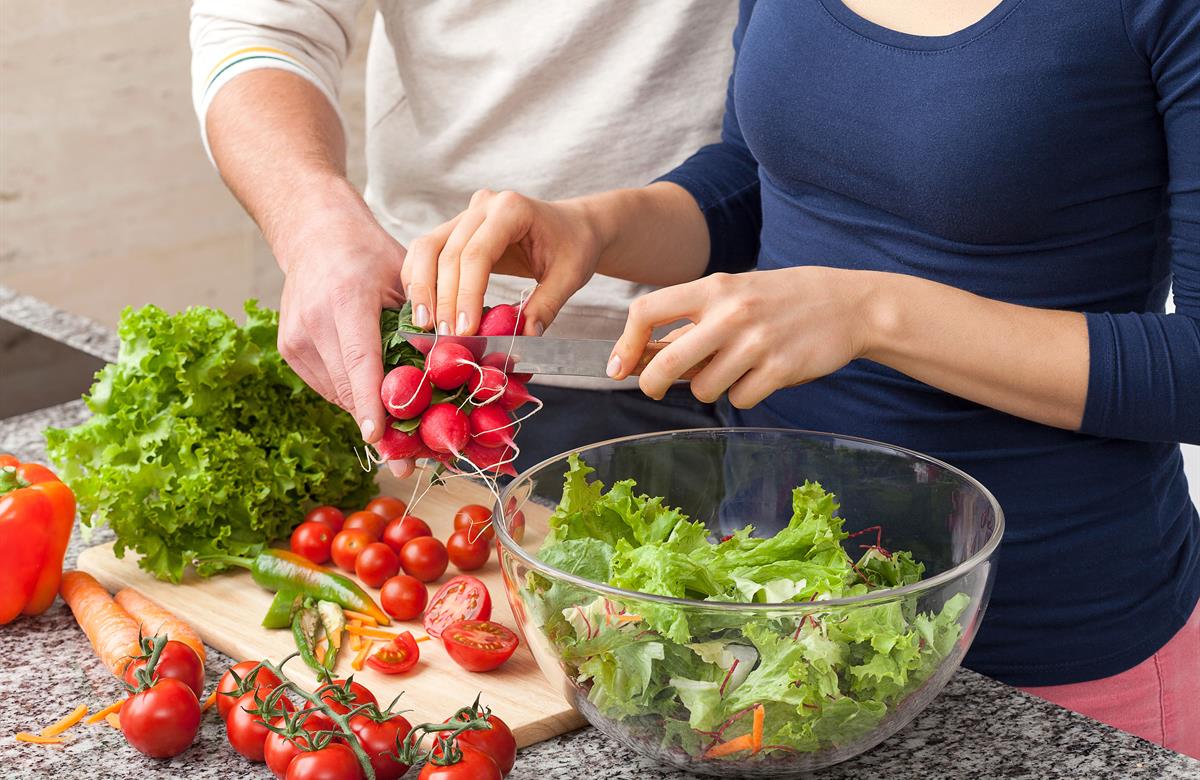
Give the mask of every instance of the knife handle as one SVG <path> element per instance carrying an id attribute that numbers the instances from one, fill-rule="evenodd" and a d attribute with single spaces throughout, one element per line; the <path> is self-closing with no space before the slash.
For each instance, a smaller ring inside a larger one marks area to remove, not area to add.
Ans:
<path id="1" fill-rule="evenodd" d="M 646 366 L 654 357 L 671 343 L 666 341 L 649 341 L 646 346 L 630 375 L 639 376 Z M 684 380 L 690 380 L 705 367 L 710 363 L 711 356 L 705 358 L 684 372 L 680 378 Z"/>

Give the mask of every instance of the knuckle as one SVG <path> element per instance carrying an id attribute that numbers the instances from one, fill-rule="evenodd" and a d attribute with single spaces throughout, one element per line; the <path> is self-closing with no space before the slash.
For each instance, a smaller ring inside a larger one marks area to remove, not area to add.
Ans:
<path id="1" fill-rule="evenodd" d="M 529 200 L 521 194 L 511 190 L 506 190 L 498 193 L 489 201 L 489 209 L 497 211 L 518 214 L 523 214 L 529 208 Z"/>
<path id="2" fill-rule="evenodd" d="M 482 188 L 475 191 L 470 198 L 469 204 L 473 207 L 486 202 L 496 194 L 493 191 L 487 188 Z"/>
<path id="3" fill-rule="evenodd" d="M 412 255 L 417 259 L 430 256 L 436 251 L 436 243 L 434 239 L 427 235 L 423 235 L 412 241 L 409 248 Z"/>
<path id="4" fill-rule="evenodd" d="M 347 371 L 354 372 L 368 365 L 370 357 L 365 349 L 358 345 L 352 344 L 343 348 L 342 358 Z M 349 384 L 348 378 L 346 378 L 347 384 Z"/>

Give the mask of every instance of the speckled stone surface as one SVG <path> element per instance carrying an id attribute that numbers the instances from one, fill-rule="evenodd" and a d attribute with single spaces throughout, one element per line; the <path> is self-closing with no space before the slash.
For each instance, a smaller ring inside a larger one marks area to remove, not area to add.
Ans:
<path id="1" fill-rule="evenodd" d="M 813 776 L 820 778 L 1047 778 L 1145 778 L 1149 780 L 1200 779 L 1200 763 L 965 670 L 960 670 L 937 700 L 902 731 L 863 756 Z M 61 601 L 40 617 L 18 619 L 0 631 L 0 778 L 92 777 L 97 778 L 270 778 L 264 766 L 245 763 L 227 744 L 215 712 L 208 712 L 195 745 L 171 761 L 152 761 L 137 754 L 108 725 L 78 726 L 69 732 L 70 741 L 60 747 L 16 744 L 10 736 L 19 730 L 37 730 L 84 701 L 95 709 L 117 699 L 122 690 L 97 659 Z M 654 766 L 588 728 L 522 750 L 510 779 L 517 780 L 680 780 L 693 775 Z M 116 339 L 101 327 L 0 287 L 0 316 L 109 359 L 116 354 Z M 41 431 L 48 426 L 72 426 L 88 414 L 81 402 L 74 402 L 0 421 L 0 451 L 12 451 L 24 460 L 46 462 Z M 66 556 L 71 566 L 81 549 L 111 538 L 103 528 L 86 539 L 78 528 Z M 207 686 L 211 688 L 231 659 L 210 649 Z"/>

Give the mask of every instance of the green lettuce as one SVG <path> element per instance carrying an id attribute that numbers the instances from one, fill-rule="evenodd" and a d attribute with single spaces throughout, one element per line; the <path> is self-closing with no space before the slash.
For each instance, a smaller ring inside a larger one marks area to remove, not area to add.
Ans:
<path id="1" fill-rule="evenodd" d="M 244 327 L 221 312 L 198 306 L 173 316 L 154 306 L 123 311 L 119 327 L 121 345 L 118 360 L 102 369 L 85 400 L 93 416 L 76 428 L 47 430 L 48 452 L 75 493 L 85 525 L 108 524 L 115 531 L 118 557 L 130 548 L 140 554 L 139 566 L 158 577 L 178 582 L 192 557 L 205 554 L 251 555 L 290 532 L 309 507 L 319 504 L 360 505 L 376 491 L 372 473 L 362 470 L 352 449 L 361 441 L 352 418 L 317 395 L 284 363 L 277 349 L 277 314 L 248 301 Z"/>

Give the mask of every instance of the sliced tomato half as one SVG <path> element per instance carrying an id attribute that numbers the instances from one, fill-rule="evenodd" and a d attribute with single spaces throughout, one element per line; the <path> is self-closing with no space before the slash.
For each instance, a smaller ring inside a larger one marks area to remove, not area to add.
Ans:
<path id="1" fill-rule="evenodd" d="M 451 624 L 463 620 L 489 620 L 491 613 L 491 598 L 485 584 L 477 578 L 469 575 L 460 575 L 452 578 L 441 587 L 429 602 L 424 615 L 424 627 L 427 633 L 434 637 L 440 637 L 444 629 Z"/>
<path id="2" fill-rule="evenodd" d="M 514 632 L 501 624 L 482 620 L 464 620 L 453 623 L 444 630 L 441 638 L 448 653 L 455 662 L 468 671 L 477 672 L 489 671 L 500 666 L 511 657 L 518 645 L 518 639 Z"/>
<path id="3" fill-rule="evenodd" d="M 387 674 L 399 674 L 407 672 L 417 663 L 420 653 L 417 642 L 410 631 L 405 631 L 386 644 L 367 659 L 366 664 L 377 671 Z"/>

